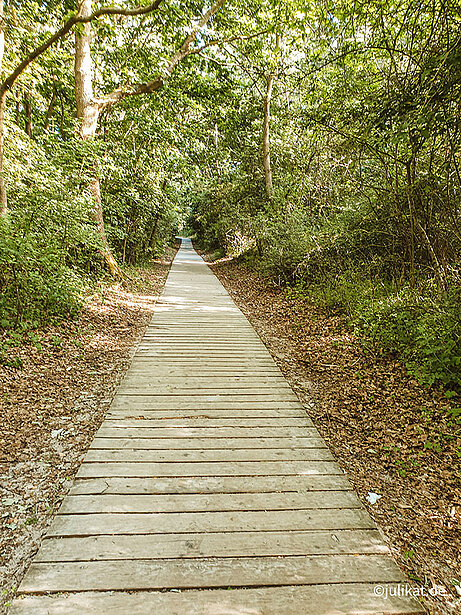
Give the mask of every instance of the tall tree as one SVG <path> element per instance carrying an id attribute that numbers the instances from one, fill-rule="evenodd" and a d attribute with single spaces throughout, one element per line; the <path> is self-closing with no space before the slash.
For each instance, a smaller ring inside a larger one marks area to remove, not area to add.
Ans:
<path id="1" fill-rule="evenodd" d="M 66 37 L 76 24 L 87 24 L 106 15 L 113 15 L 136 16 L 147 14 L 157 9 L 162 0 L 156 0 L 152 3 L 130 9 L 115 7 L 109 7 L 101 8 L 88 15 L 76 13 L 72 14 L 55 33 L 50 36 L 40 45 L 27 54 L 4 79 L 0 84 L 0 215 L 5 215 L 8 209 L 7 196 L 4 173 L 4 126 L 7 97 L 8 93 L 22 74 L 34 61 L 45 53 L 56 43 Z M 4 50 L 4 27 L 2 28 L 0 38 L 0 49 Z M 4 25 L 4 17 L 0 23 Z M 3 0 L 0 8 L 3 8 Z"/>

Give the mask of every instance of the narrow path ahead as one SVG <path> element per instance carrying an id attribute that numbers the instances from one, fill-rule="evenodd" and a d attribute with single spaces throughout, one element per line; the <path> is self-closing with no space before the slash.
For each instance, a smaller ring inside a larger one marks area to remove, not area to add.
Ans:
<path id="1" fill-rule="evenodd" d="M 188 240 L 183 241 L 154 316 L 106 418 L 84 460 L 73 485 L 21 585 L 10 613 L 16 615 L 196 615 L 310 615 L 422 613 L 420 606 L 408 597 L 396 597 L 391 589 L 405 581 L 380 538 L 379 531 L 351 489 L 350 485 L 258 336 Z"/>

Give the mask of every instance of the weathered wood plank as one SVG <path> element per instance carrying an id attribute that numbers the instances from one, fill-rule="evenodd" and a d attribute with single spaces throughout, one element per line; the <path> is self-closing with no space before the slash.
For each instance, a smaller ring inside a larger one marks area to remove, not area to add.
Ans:
<path id="1" fill-rule="evenodd" d="M 309 585 L 322 583 L 385 582 L 403 581 L 402 573 L 389 557 L 380 555 L 358 555 L 298 556 L 274 558 L 221 558 L 166 560 L 139 560 L 47 563 L 32 563 L 21 587 L 23 594 L 50 591 L 138 590 L 172 588 L 198 588 L 288 585 Z"/>
<path id="2" fill-rule="evenodd" d="M 270 385 L 255 387 L 251 385 L 249 386 L 222 386 L 218 384 L 214 385 L 212 381 L 207 383 L 206 388 L 199 385 L 189 387 L 180 385 L 176 386 L 172 385 L 171 386 L 152 384 L 146 381 L 135 385 L 122 382 L 119 388 L 120 395 L 139 396 L 147 395 L 154 397 L 159 401 L 164 400 L 187 398 L 193 399 L 197 398 L 201 399 L 211 396 L 220 400 L 224 399 L 240 399 L 244 400 L 248 397 L 250 401 L 255 397 L 268 396 L 272 399 L 280 400 L 296 400 L 296 398 L 291 390 L 287 385 L 279 386 Z"/>
<path id="3" fill-rule="evenodd" d="M 85 536 L 101 534 L 152 534 L 198 532 L 273 531 L 307 530 L 374 529 L 375 525 L 364 509 L 323 509 L 321 510 L 305 510 L 287 511 L 283 510 L 269 511 L 173 513 L 113 513 L 109 514 L 61 515 L 56 516 L 48 531 L 48 536 Z"/>
<path id="4" fill-rule="evenodd" d="M 113 402 L 118 406 L 124 403 L 132 404 L 165 405 L 175 406 L 180 405 L 188 406 L 192 404 L 216 404 L 217 402 L 226 404 L 232 404 L 237 407 L 258 403 L 260 406 L 262 401 L 263 405 L 271 404 L 275 407 L 279 406 L 288 407 L 302 407 L 295 395 L 291 392 L 277 394 L 272 392 L 274 390 L 268 387 L 266 393 L 261 389 L 257 392 L 249 391 L 245 390 L 232 392 L 222 391 L 214 389 L 202 391 L 194 394 L 187 392 L 180 394 L 176 393 L 166 394 L 161 394 L 138 392 L 129 393 L 121 392 Z"/>
<path id="5" fill-rule="evenodd" d="M 143 367 L 142 365 L 132 365 L 129 374 L 140 376 L 164 378 L 169 378 L 173 382 L 180 380 L 187 379 L 203 380 L 209 378 L 230 378 L 251 379 L 280 377 L 280 372 L 269 367 L 254 365 L 252 366 L 230 365 L 226 363 L 225 365 L 204 366 L 200 368 L 196 366 L 181 366 L 161 365 L 157 364 L 153 365 L 147 364 Z"/>
<path id="6" fill-rule="evenodd" d="M 139 395 L 128 395 L 124 394 L 116 397 L 111 407 L 114 410 L 130 408 L 157 408 L 162 409 L 179 408 L 184 409 L 202 407 L 206 408 L 243 409 L 279 409 L 304 410 L 301 403 L 292 397 L 285 396 L 285 398 L 278 399 L 270 394 L 266 395 L 255 395 L 251 394 L 233 395 L 220 394 L 198 395 L 179 395 L 163 396 L 147 395 L 143 394 Z"/>
<path id="7" fill-rule="evenodd" d="M 77 474 L 79 478 L 109 477 L 114 476 L 122 477 L 179 476 L 262 476 L 279 475 L 283 476 L 294 475 L 334 475 L 343 474 L 336 462 L 312 461 L 284 461 L 276 462 L 272 461 L 264 462 L 240 461 L 231 463 L 219 462 L 200 462 L 194 463 L 184 462 L 146 463 L 116 462 L 107 463 L 89 462 L 84 461 Z"/>
<path id="8" fill-rule="evenodd" d="M 208 420 L 215 419 L 233 419 L 234 424 L 236 422 L 241 423 L 241 419 L 259 419 L 259 424 L 266 424 L 266 420 L 274 418 L 279 420 L 282 424 L 286 419 L 295 418 L 302 418 L 307 425 L 312 424 L 306 419 L 304 419 L 305 413 L 304 409 L 294 408 L 283 409 L 275 408 L 262 409 L 257 407 L 239 408 L 237 404 L 235 407 L 229 407 L 225 404 L 221 404 L 219 408 L 215 408 L 213 404 L 205 405 L 200 403 L 193 407 L 168 408 L 136 407 L 132 407 L 109 409 L 107 415 L 108 419 L 131 419 L 135 420 L 150 419 L 166 420 L 167 419 L 190 419 L 199 418 Z"/>
<path id="9" fill-rule="evenodd" d="M 188 383 L 183 381 L 171 382 L 168 378 L 162 381 L 145 378 L 142 379 L 135 377 L 129 379 L 125 378 L 119 388 L 120 394 L 134 394 L 127 391 L 137 391 L 136 395 L 141 395 L 145 394 L 158 396 L 181 395 L 214 395 L 218 394 L 231 395 L 273 394 L 274 391 L 283 391 L 289 388 L 286 382 L 279 384 L 276 380 L 264 382 L 259 382 L 256 380 L 248 382 L 241 381 L 229 382 L 229 378 L 219 380 L 212 378 L 205 378 L 200 382 L 197 381 Z"/>
<path id="10" fill-rule="evenodd" d="M 59 510 L 59 514 L 118 513 L 129 512 L 134 513 L 227 511 L 290 510 L 303 509 L 360 508 L 361 503 L 353 491 L 317 491 L 306 493 L 219 494 L 169 495 L 74 495 L 66 497 Z"/>
<path id="11" fill-rule="evenodd" d="M 280 492 L 293 492 L 300 493 L 312 491 L 341 490 L 347 490 L 352 489 L 345 475 L 332 475 L 256 476 L 252 476 L 250 482 L 247 476 L 235 477 L 181 477 L 129 478 L 119 477 L 87 478 L 77 479 L 70 490 L 69 494 L 158 494 L 203 493 L 255 493 Z"/>
<path id="12" fill-rule="evenodd" d="M 283 449 L 275 448 L 255 449 L 251 448 L 245 449 L 192 449 L 154 450 L 138 449 L 132 450 L 124 448 L 114 449 L 104 449 L 90 448 L 85 457 L 85 462 L 122 463 L 120 462 L 147 463 L 192 462 L 229 462 L 252 461 L 264 463 L 283 460 L 283 462 L 300 461 L 329 461 L 334 459 L 327 447 L 321 448 L 297 449 Z"/>
<path id="13" fill-rule="evenodd" d="M 244 449 L 292 449 L 321 448 L 325 447 L 324 441 L 319 437 L 294 437 L 288 438 L 268 437 L 251 437 L 235 438 L 230 435 L 217 438 L 211 434 L 207 437 L 193 437 L 189 434 L 183 437 L 169 438 L 158 437 L 155 433 L 143 434 L 141 430 L 131 431 L 131 435 L 126 434 L 126 430 L 110 430 L 113 437 L 103 437 L 104 431 L 99 430 L 89 449 L 132 449 L 173 450 L 180 449 L 184 450 L 195 449 L 229 449 L 233 450 Z"/>
<path id="14" fill-rule="evenodd" d="M 300 531 L 278 532 L 252 532 L 137 535 L 105 536 L 97 536 L 73 538 L 49 538 L 44 541 L 35 559 L 39 562 L 86 561 L 98 560 L 221 557 L 249 557 L 333 554 L 386 554 L 390 552 L 382 541 L 379 531 L 371 530 Z"/>
<path id="15" fill-rule="evenodd" d="M 195 449 L 195 445 L 203 447 L 211 446 L 214 441 L 222 443 L 222 446 L 226 446 L 229 440 L 229 448 L 244 441 L 250 446 L 250 442 L 261 440 L 261 447 L 274 441 L 285 444 L 291 443 L 295 446 L 309 446 L 316 442 L 323 442 L 315 428 L 309 427 L 281 427 L 277 428 L 263 427 L 167 427 L 133 427 L 118 423 L 112 425 L 113 421 L 105 421 L 95 435 L 99 445 L 103 440 L 122 439 L 136 443 L 137 439 L 150 440 L 155 448 L 158 441 L 166 440 L 164 448 L 182 447 L 182 441 L 187 440 L 190 447 Z"/>
<path id="16" fill-rule="evenodd" d="M 168 391 L 180 389 L 213 389 L 218 388 L 224 390 L 231 388 L 245 389 L 263 385 L 264 386 L 268 385 L 278 387 L 279 383 L 286 389 L 287 383 L 280 375 L 264 376 L 249 374 L 245 376 L 238 375 L 222 377 L 217 375 L 213 376 L 201 374 L 193 377 L 187 376 L 180 377 L 169 374 L 166 376 L 159 376 L 158 372 L 148 373 L 145 372 L 137 373 L 130 371 L 123 380 L 123 384 L 126 386 L 148 385 L 160 389 L 158 390 L 167 389 Z"/>
<path id="17" fill-rule="evenodd" d="M 359 583 L 333 585 L 324 584 L 301 586 L 288 586 L 265 588 L 237 589 L 230 591 L 224 589 L 208 590 L 191 590 L 184 592 L 97 593 L 93 592 L 75 593 L 68 595 L 44 596 L 27 596 L 16 601 L 10 611 L 10 615 L 80 615 L 88 613 L 92 615 L 145 615 L 150 612 L 159 615 L 378 615 L 421 615 L 424 611 L 421 605 L 413 598 L 406 596 L 398 597 L 397 586 L 393 584 L 387 584 L 388 591 L 387 595 L 377 595 L 372 584 Z"/>
<path id="18" fill-rule="evenodd" d="M 115 427 L 156 428 L 183 429 L 187 428 L 206 429 L 225 428 L 258 429 L 262 429 L 267 426 L 274 429 L 281 429 L 287 428 L 292 429 L 313 428 L 313 424 L 307 416 L 296 417 L 238 417 L 238 421 L 228 415 L 226 418 L 210 416 L 202 411 L 199 415 L 178 415 L 165 418 L 160 417 L 146 418 L 139 417 L 121 418 L 107 417 L 103 424 L 109 427 Z M 126 410 L 124 414 L 129 414 Z"/>

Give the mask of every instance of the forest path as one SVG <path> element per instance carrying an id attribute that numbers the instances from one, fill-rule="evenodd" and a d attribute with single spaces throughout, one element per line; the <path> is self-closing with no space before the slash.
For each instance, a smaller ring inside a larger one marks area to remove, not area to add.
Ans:
<path id="1" fill-rule="evenodd" d="M 188 240 L 183 240 L 155 313 L 129 369 L 65 499 L 19 589 L 10 615 L 79 615 L 83 613 L 121 615 L 319 615 L 424 613 L 419 604 L 407 596 L 394 596 L 396 586 L 407 582 L 390 556 L 376 526 L 355 495 L 343 473 L 257 334 Z"/>

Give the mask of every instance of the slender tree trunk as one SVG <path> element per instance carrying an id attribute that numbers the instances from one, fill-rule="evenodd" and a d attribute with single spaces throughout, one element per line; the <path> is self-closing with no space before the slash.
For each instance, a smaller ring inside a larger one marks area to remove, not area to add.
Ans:
<path id="1" fill-rule="evenodd" d="M 264 101 L 264 117 L 263 124 L 262 145 L 263 163 L 265 178 L 266 195 L 270 203 L 272 202 L 273 196 L 273 187 L 272 170 L 270 152 L 270 116 L 272 95 L 273 87 L 277 72 L 273 71 L 266 76 L 266 93 Z M 276 34 L 276 51 L 280 50 L 281 38 L 279 34 Z M 278 64 L 279 59 L 277 56 L 276 60 L 276 64 Z"/>
<path id="2" fill-rule="evenodd" d="M 161 214 L 157 213 L 155 218 L 150 237 L 149 243 L 149 247 L 153 250 L 153 246 L 155 237 L 158 227 L 160 219 L 160 215 Z"/>
<path id="3" fill-rule="evenodd" d="M 25 122 L 25 132 L 31 139 L 33 136 L 32 111 L 31 98 L 29 93 L 24 94 L 24 100 Z"/>
<path id="4" fill-rule="evenodd" d="M 269 74 L 266 79 L 267 82 L 266 87 L 266 94 L 264 104 L 264 114 L 263 129 L 262 142 L 263 164 L 265 176 L 265 180 L 266 194 L 269 201 L 272 201 L 273 195 L 273 190 L 272 171 L 270 155 L 270 107 L 272 95 L 272 91 L 275 75 L 273 74 Z"/>
<path id="5" fill-rule="evenodd" d="M 5 45 L 4 28 L 5 23 L 4 22 L 4 0 L 0 0 L 0 74 L 2 70 L 2 65 Z"/>
<path id="6" fill-rule="evenodd" d="M 6 92 L 3 92 L 0 96 L 0 216 L 5 216 L 8 210 L 7 196 L 4 173 L 4 124 L 6 105 Z"/>
<path id="7" fill-rule="evenodd" d="M 214 137 L 215 161 L 217 180 L 218 184 L 221 184 L 221 178 L 219 161 L 218 154 L 218 148 L 219 136 L 218 125 L 215 121 L 214 130 Z"/>
<path id="8" fill-rule="evenodd" d="M 77 116 L 80 122 L 79 135 L 84 140 L 90 140 L 95 138 L 100 111 L 100 107 L 94 98 L 93 85 L 93 67 L 91 53 L 92 28 L 90 23 L 85 23 L 83 27 L 83 33 L 76 32 L 75 39 L 75 60 L 74 64 Z M 120 275 L 121 271 L 111 251 L 106 235 L 103 216 L 100 183 L 96 160 L 93 166 L 93 177 L 89 186 L 89 191 L 93 199 L 93 218 L 97 225 L 102 246 L 101 254 L 107 267 L 112 275 Z M 92 11 L 92 0 L 83 0 L 80 4 L 79 16 L 88 17 Z"/>
<path id="9" fill-rule="evenodd" d="M 4 175 L 4 124 L 6 104 L 6 93 L 2 93 L 0 97 L 0 216 L 7 214 L 7 196 Z M 0 0 L 0 73 L 2 70 L 2 64 L 3 60 L 5 39 L 4 38 L 4 0 Z"/>
<path id="10" fill-rule="evenodd" d="M 47 111 L 45 118 L 44 131 L 48 131 L 50 125 L 51 117 L 52 117 L 57 96 L 57 93 L 55 83 L 53 86 L 53 90 L 49 105 Z"/>

